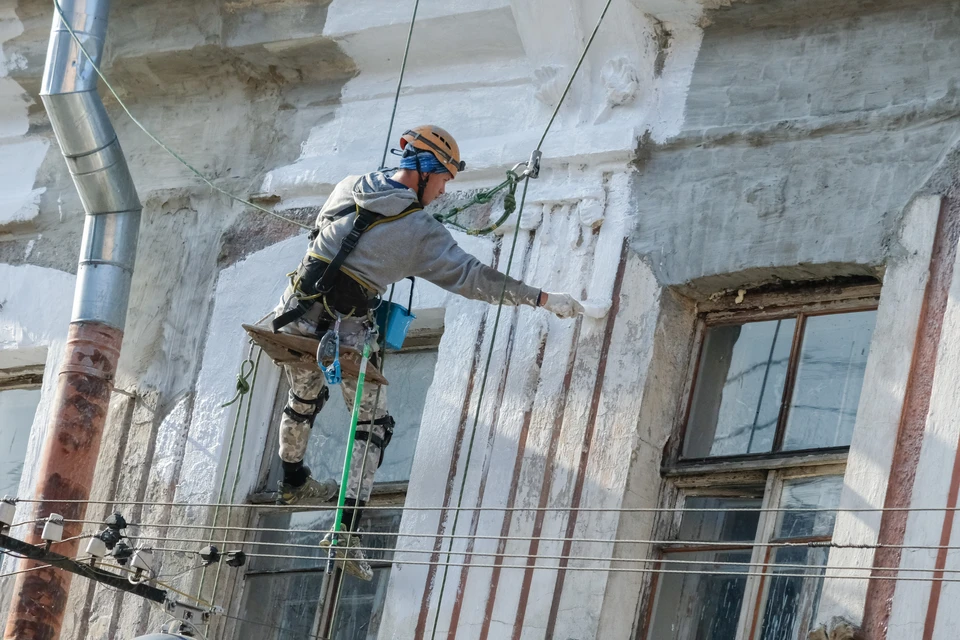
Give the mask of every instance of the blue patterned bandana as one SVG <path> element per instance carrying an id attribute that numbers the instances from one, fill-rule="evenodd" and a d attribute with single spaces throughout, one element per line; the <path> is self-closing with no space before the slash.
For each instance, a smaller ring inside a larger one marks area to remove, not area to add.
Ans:
<path id="1" fill-rule="evenodd" d="M 418 170 L 417 162 L 419 159 L 419 170 L 424 173 L 435 173 L 440 174 L 449 172 L 447 168 L 437 160 L 433 153 L 425 151 L 421 151 L 415 154 L 405 155 L 401 158 L 400 165 L 401 169 Z"/>

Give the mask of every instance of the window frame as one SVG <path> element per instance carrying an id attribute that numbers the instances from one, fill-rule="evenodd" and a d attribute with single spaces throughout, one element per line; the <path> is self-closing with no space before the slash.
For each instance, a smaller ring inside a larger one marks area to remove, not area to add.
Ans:
<path id="1" fill-rule="evenodd" d="M 675 425 L 661 464 L 662 476 L 677 475 L 729 468 L 729 463 L 738 464 L 738 468 L 752 468 L 765 469 L 778 461 L 787 466 L 841 460 L 845 459 L 850 446 L 782 451 L 778 450 L 782 445 L 802 347 L 806 318 L 836 314 L 875 311 L 879 306 L 880 284 L 871 284 L 845 288 L 817 288 L 801 293 L 780 292 L 756 295 L 736 306 L 730 300 L 698 305 L 698 314 L 689 359 L 691 367 L 680 396 L 680 404 Z M 735 325 L 796 317 L 797 321 L 792 339 L 789 359 L 772 452 L 767 452 L 693 458 L 684 458 L 682 452 L 687 435 L 696 384 L 702 362 L 706 330 L 711 327 Z"/>
<path id="2" fill-rule="evenodd" d="M 779 540 L 775 535 L 779 512 L 773 510 L 781 507 L 784 483 L 792 480 L 845 475 L 846 462 L 827 462 L 822 464 L 714 474 L 696 477 L 680 477 L 672 480 L 674 490 L 662 504 L 665 510 L 660 513 L 656 530 L 661 541 L 651 546 L 651 558 L 654 569 L 641 626 L 636 638 L 640 640 L 652 640 L 652 625 L 660 594 L 660 573 L 655 573 L 665 567 L 662 561 L 668 554 L 701 550 L 721 551 L 726 550 L 750 550 L 750 565 L 772 564 L 773 543 Z M 686 498 L 699 496 L 734 497 L 743 495 L 743 488 L 762 485 L 763 489 L 756 535 L 753 541 L 732 542 L 728 545 L 674 545 L 678 536 Z M 736 640 L 755 640 L 761 631 L 762 617 L 769 593 L 766 587 L 769 578 L 775 576 L 773 567 L 750 566 L 745 573 L 764 573 L 746 577 L 746 584 L 737 625 Z M 828 541 L 832 539 L 832 535 L 803 538 L 791 538 L 789 542 Z"/>
<path id="3" fill-rule="evenodd" d="M 667 566 L 661 561 L 671 552 L 696 549 L 694 545 L 670 545 L 677 539 L 686 498 L 694 496 L 742 495 L 744 488 L 764 486 L 755 539 L 749 543 L 731 543 L 730 549 L 751 549 L 750 565 L 771 564 L 773 556 L 778 513 L 770 510 L 780 507 L 785 480 L 844 475 L 849 446 L 783 451 L 776 450 L 782 443 L 798 368 L 806 320 L 810 317 L 877 310 L 882 284 L 873 278 L 854 278 L 839 284 L 817 284 L 795 289 L 746 292 L 741 290 L 697 303 L 693 337 L 689 346 L 687 374 L 678 397 L 672 433 L 665 447 L 660 470 L 665 482 L 660 501 L 661 512 L 655 518 L 652 538 L 661 541 L 650 546 L 654 572 L 645 589 L 646 596 L 635 639 L 650 640 L 661 589 L 659 570 Z M 706 330 L 710 327 L 797 317 L 777 424 L 774 448 L 771 452 L 695 458 L 683 458 L 682 454 L 693 404 L 694 392 L 701 365 Z M 775 574 L 772 567 L 750 566 L 747 572 L 765 574 L 747 577 L 735 639 L 755 640 L 761 632 L 768 593 L 768 582 Z M 706 545 L 712 550 L 728 549 L 728 546 Z M 817 541 L 832 539 L 832 535 L 815 537 Z"/>
<path id="4" fill-rule="evenodd" d="M 28 365 L 18 367 L 4 368 L 0 369 L 0 392 L 19 390 L 37 390 L 42 392 L 43 381 L 45 369 L 45 365 Z M 36 418 L 36 409 L 34 415 L 34 422 Z M 22 471 L 20 481 L 22 481 L 23 474 Z M 38 403 L 37 411 L 41 405 Z M 42 395 L 39 401 L 42 402 Z M 30 430 L 32 433 L 32 424 Z"/>

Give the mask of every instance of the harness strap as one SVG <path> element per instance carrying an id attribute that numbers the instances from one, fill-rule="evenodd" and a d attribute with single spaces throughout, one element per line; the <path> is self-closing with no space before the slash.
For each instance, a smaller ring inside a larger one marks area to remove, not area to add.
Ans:
<path id="1" fill-rule="evenodd" d="M 328 387 L 324 386 L 319 393 L 317 397 L 311 400 L 300 397 L 291 390 L 290 393 L 291 397 L 298 403 L 314 405 L 321 409 L 329 398 L 329 391 Z"/>
<path id="2" fill-rule="evenodd" d="M 321 298 L 329 293 L 333 286 L 344 262 L 356 247 L 361 236 L 372 226 L 380 222 L 387 222 L 418 210 L 422 209 L 418 202 L 412 204 L 399 213 L 393 216 L 383 216 L 367 209 L 361 208 L 358 203 L 354 205 L 357 215 L 350 231 L 343 240 L 336 255 L 325 268 L 320 278 L 312 287 Z M 275 333 L 285 326 L 298 320 L 306 314 L 315 303 L 313 299 L 306 299 L 301 298 L 296 307 L 277 316 L 272 322 L 272 328 Z M 349 209 L 339 211 L 328 218 L 337 219 L 345 215 Z M 316 296 L 310 294 L 311 298 Z"/>
<path id="3" fill-rule="evenodd" d="M 276 333 L 282 328 L 302 318 L 309 310 L 312 306 L 313 302 L 300 301 L 297 306 L 281 314 L 273 319 L 271 323 L 273 332 Z"/>
<path id="4" fill-rule="evenodd" d="M 355 436 L 356 440 L 369 441 L 370 444 L 377 446 L 380 450 L 380 456 L 378 466 L 382 465 L 385 450 L 392 440 L 395 424 L 395 420 L 391 415 L 386 415 L 374 420 L 359 421 L 357 430 Z M 384 427 L 384 435 L 381 439 L 374 431 L 360 431 L 359 425 L 375 425 Z"/>
<path id="5" fill-rule="evenodd" d="M 317 413 L 306 414 L 300 413 L 288 406 L 284 408 L 283 413 L 296 422 L 303 423 L 312 423 Z"/>

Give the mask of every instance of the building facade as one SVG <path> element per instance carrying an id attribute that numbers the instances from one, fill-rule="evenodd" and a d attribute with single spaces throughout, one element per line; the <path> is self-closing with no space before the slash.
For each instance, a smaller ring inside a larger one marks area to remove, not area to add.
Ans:
<path id="1" fill-rule="evenodd" d="M 330 509 L 278 509 L 268 495 L 277 482 L 276 428 L 286 389 L 278 368 L 249 345 L 240 323 L 255 323 L 271 311 L 307 244 L 301 229 L 253 212 L 208 188 L 142 134 L 101 86 L 144 206 L 125 337 L 87 517 L 89 530 L 116 510 L 128 520 L 131 540 L 155 548 L 160 580 L 222 609 L 207 629 L 207 638 L 436 638 L 754 640 L 842 637 L 846 623 L 872 638 L 953 639 L 960 616 L 954 512 L 960 491 L 956 380 L 960 333 L 954 273 L 960 236 L 960 2 L 935 0 L 761 1 L 614 0 L 543 145 L 543 168 L 517 213 L 491 237 L 454 232 L 461 245 L 488 263 L 547 291 L 571 291 L 600 312 L 571 322 L 532 308 L 495 308 L 416 282 L 412 305 L 418 317 L 410 347 L 386 357 L 391 411 L 399 423 L 364 522 L 376 578 L 332 589 L 317 541 L 333 519 Z M 456 134 L 468 167 L 434 209 L 439 212 L 496 183 L 535 148 L 605 4 L 601 0 L 420 2 L 393 131 L 387 131 L 413 4 L 364 0 L 116 0 L 111 10 L 104 71 L 140 121 L 222 188 L 309 224 L 337 180 L 379 167 L 383 145 L 411 125 L 433 121 Z M 0 437 L 2 491 L 25 498 L 32 494 L 69 322 L 83 212 L 38 95 L 54 6 L 45 0 L 0 4 Z M 138 599 L 76 579 L 70 593 L 63 638 L 122 639 L 157 630 L 166 616 Z M 346 408 L 331 402 L 318 419 L 306 459 L 317 474 L 338 475 L 345 443 Z M 244 567 L 199 567 L 196 553 L 207 544 L 248 552 Z M 238 371 L 250 372 L 251 391 L 232 405 Z M 498 215 L 498 201 L 480 208 L 475 221 Z M 13 580 L 3 579 L 1 604 L 8 606 Z M 19 518 L 31 520 L 31 504 L 19 504 Z"/>

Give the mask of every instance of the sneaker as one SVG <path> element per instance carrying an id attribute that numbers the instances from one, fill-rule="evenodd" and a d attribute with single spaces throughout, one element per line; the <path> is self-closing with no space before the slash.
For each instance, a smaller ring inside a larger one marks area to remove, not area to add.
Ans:
<path id="1" fill-rule="evenodd" d="M 344 562 L 343 568 L 347 573 L 365 581 L 371 581 L 373 577 L 373 572 L 362 551 L 362 541 L 360 535 L 356 533 L 344 533 L 339 534 L 337 545 L 335 547 L 335 556 Z M 331 547 L 334 533 L 331 529 L 318 545 L 327 551 Z"/>
<path id="2" fill-rule="evenodd" d="M 339 484 L 331 479 L 318 481 L 309 476 L 303 485 L 296 487 L 280 481 L 278 491 L 277 504 L 285 505 L 326 503 L 338 497 L 339 493 Z"/>

